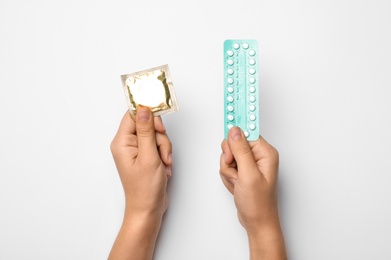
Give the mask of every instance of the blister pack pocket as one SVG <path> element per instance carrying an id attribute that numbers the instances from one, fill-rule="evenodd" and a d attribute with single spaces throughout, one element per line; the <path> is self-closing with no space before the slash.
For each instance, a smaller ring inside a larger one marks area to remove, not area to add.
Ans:
<path id="1" fill-rule="evenodd" d="M 235 126 L 241 127 L 248 141 L 253 141 L 259 139 L 259 109 L 258 100 L 259 96 L 258 73 L 258 44 L 256 40 L 226 40 L 224 43 L 224 127 L 225 137 L 227 140 L 229 129 Z"/>

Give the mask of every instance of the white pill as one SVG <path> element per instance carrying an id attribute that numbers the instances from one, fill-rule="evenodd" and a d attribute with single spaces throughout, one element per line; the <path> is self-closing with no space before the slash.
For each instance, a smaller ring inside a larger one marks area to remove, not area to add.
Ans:
<path id="1" fill-rule="evenodd" d="M 256 118 L 256 116 L 252 114 L 253 115 L 249 115 L 251 116 L 249 117 L 251 121 L 254 121 Z"/>
<path id="2" fill-rule="evenodd" d="M 250 96 L 249 98 L 250 102 L 254 102 L 256 100 L 255 96 Z"/>
<path id="3" fill-rule="evenodd" d="M 228 69 L 227 72 L 230 76 L 231 75 L 234 73 L 234 70 L 232 69 Z"/>
<path id="4" fill-rule="evenodd" d="M 231 57 L 232 55 L 233 57 L 234 52 L 232 50 L 228 50 L 227 53 L 227 55 Z"/>
<path id="5" fill-rule="evenodd" d="M 255 124 L 250 124 L 249 128 L 252 130 L 254 130 L 256 128 Z"/>
<path id="6" fill-rule="evenodd" d="M 227 117 L 229 121 L 233 121 L 234 120 L 234 116 L 232 115 L 228 115 Z"/>
<path id="7" fill-rule="evenodd" d="M 255 55 L 255 51 L 254 50 L 250 50 L 249 53 L 250 56 L 254 56 Z"/>
<path id="8" fill-rule="evenodd" d="M 254 68 L 250 68 L 249 71 L 249 73 L 253 75 L 254 73 L 255 75 L 256 70 Z"/>
<path id="9" fill-rule="evenodd" d="M 228 87 L 227 90 L 229 93 L 233 93 L 234 92 L 234 88 L 232 87 Z"/>
<path id="10" fill-rule="evenodd" d="M 234 82 L 233 78 L 228 78 L 227 81 L 230 85 L 231 84 Z"/>
<path id="11" fill-rule="evenodd" d="M 233 102 L 234 100 L 233 96 L 228 96 L 227 98 L 228 102 Z"/>
<path id="12" fill-rule="evenodd" d="M 252 94 L 253 93 L 255 92 L 255 87 L 250 87 L 249 90 Z"/>
<path id="13" fill-rule="evenodd" d="M 255 110 L 255 106 L 254 105 L 250 105 L 249 109 L 250 111 L 254 111 Z"/>
<path id="14" fill-rule="evenodd" d="M 235 62 L 231 59 L 227 60 L 227 62 L 228 65 L 233 65 L 234 63 Z"/>
<path id="15" fill-rule="evenodd" d="M 242 45 L 244 49 L 248 49 L 249 48 L 249 44 L 247 43 L 243 43 L 243 45 Z"/>
<path id="16" fill-rule="evenodd" d="M 255 78 L 250 78 L 249 81 L 251 84 L 255 83 Z"/>
<path id="17" fill-rule="evenodd" d="M 250 65 L 254 65 L 255 64 L 255 60 L 254 59 L 250 59 L 249 62 Z"/>
<path id="18" fill-rule="evenodd" d="M 231 124 L 229 124 L 227 125 L 228 129 L 230 129 L 234 126 Z"/>
<path id="19" fill-rule="evenodd" d="M 234 43 L 233 46 L 234 49 L 239 49 L 240 45 L 238 43 Z"/>
<path id="20" fill-rule="evenodd" d="M 230 106 L 227 107 L 227 110 L 231 112 L 234 110 L 234 107 L 230 105 Z"/>
<path id="21" fill-rule="evenodd" d="M 249 136 L 249 132 L 245 131 L 244 130 L 244 134 L 247 138 Z"/>

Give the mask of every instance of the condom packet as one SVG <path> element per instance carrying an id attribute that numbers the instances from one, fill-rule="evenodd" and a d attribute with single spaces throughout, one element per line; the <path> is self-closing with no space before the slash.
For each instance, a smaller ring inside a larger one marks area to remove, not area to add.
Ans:
<path id="1" fill-rule="evenodd" d="M 169 68 L 167 64 L 160 66 L 136 72 L 129 74 L 121 75 L 121 78 L 128 106 L 132 117 L 135 118 L 136 112 L 139 105 L 149 107 L 155 116 L 166 114 L 179 111 L 179 107 L 176 98 Z"/>

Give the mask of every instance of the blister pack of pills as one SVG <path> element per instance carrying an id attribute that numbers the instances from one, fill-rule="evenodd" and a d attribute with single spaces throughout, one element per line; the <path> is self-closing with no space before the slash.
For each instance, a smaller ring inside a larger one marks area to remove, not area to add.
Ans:
<path id="1" fill-rule="evenodd" d="M 129 74 L 121 75 L 124 90 L 130 113 L 134 118 L 138 105 L 149 107 L 155 116 L 166 114 L 178 111 L 179 107 L 176 98 L 168 65 L 163 65 L 158 67 L 136 72 Z"/>
<path id="2" fill-rule="evenodd" d="M 253 141 L 259 139 L 259 118 L 258 99 L 259 95 L 258 76 L 258 45 L 256 40 L 226 40 L 224 43 L 224 127 L 225 137 L 227 140 L 229 129 L 235 126 L 241 127 L 248 141 Z"/>

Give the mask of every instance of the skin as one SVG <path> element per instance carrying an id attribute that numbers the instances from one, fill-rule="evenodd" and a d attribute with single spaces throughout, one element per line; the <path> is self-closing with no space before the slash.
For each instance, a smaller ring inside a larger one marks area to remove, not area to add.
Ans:
<path id="1" fill-rule="evenodd" d="M 248 143 L 240 128 L 232 127 L 228 135 L 228 140 L 222 140 L 222 152 L 220 160 L 220 175 L 224 184 L 230 193 L 233 194 L 239 220 L 246 231 L 249 239 L 250 255 L 250 259 L 254 260 L 263 259 L 274 260 L 287 259 L 283 235 L 280 223 L 278 209 L 277 186 L 279 157 L 276 149 L 268 143 L 261 137 L 256 141 Z"/>
<path id="2" fill-rule="evenodd" d="M 125 195 L 125 210 L 123 222 L 108 258 L 110 260 L 148 260 L 152 259 L 163 216 L 168 206 L 167 185 L 168 180 L 172 173 L 172 146 L 160 117 L 153 117 L 149 108 L 139 106 L 135 122 L 127 111 L 123 117 L 117 133 L 112 142 L 111 149 L 123 187 Z M 240 222 L 247 232 L 249 241 L 250 255 L 252 260 L 264 259 L 273 260 L 287 259 L 282 231 L 280 224 L 278 211 L 277 194 L 278 151 L 261 137 L 257 141 L 248 143 L 242 131 L 234 126 L 230 131 L 228 140 L 222 140 L 222 154 L 220 160 L 220 174 L 226 188 L 233 194 Z"/>
<path id="3" fill-rule="evenodd" d="M 156 241 L 161 225 L 163 215 L 167 209 L 168 203 L 168 198 L 166 189 L 168 179 L 172 173 L 172 147 L 160 117 L 153 117 L 149 108 L 141 107 L 137 110 L 136 121 L 133 121 L 129 113 L 125 113 L 120 125 L 118 131 L 111 144 L 111 149 L 124 190 L 126 203 L 124 217 L 122 225 L 108 258 L 111 260 L 124 259 L 141 260 L 152 259 Z"/>

